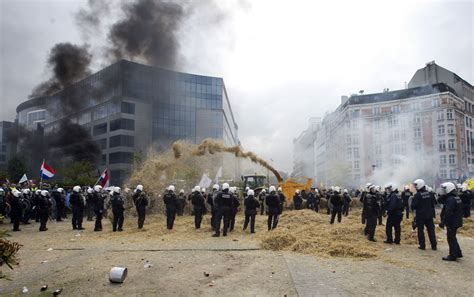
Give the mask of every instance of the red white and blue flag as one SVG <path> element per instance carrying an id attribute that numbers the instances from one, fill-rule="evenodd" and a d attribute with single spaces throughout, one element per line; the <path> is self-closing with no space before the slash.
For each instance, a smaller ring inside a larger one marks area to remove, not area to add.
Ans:
<path id="1" fill-rule="evenodd" d="M 99 179 L 100 185 L 101 183 L 102 188 L 106 187 L 108 185 L 109 175 L 107 167 L 102 174 Z"/>
<path id="2" fill-rule="evenodd" d="M 56 171 L 46 163 L 43 160 L 40 171 L 40 175 L 42 179 L 47 179 L 45 180 L 52 178 L 56 173 Z"/>

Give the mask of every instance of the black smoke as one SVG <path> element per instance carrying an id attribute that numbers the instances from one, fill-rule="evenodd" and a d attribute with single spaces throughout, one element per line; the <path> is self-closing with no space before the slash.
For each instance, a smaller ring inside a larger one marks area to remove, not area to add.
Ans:
<path id="1" fill-rule="evenodd" d="M 133 3 L 126 3 L 122 8 L 126 16 L 114 24 L 111 28 L 108 37 L 110 41 L 109 53 L 113 58 L 118 59 L 124 58 L 134 60 L 138 59 L 151 65 L 169 68 L 175 68 L 180 47 L 178 33 L 182 23 L 187 18 L 187 12 L 185 7 L 177 3 L 173 3 L 168 1 L 148 0 L 139 0 Z"/>

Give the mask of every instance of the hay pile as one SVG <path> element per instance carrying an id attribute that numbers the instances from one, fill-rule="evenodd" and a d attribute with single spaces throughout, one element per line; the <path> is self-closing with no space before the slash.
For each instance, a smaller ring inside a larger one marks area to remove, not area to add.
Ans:
<path id="1" fill-rule="evenodd" d="M 377 243 L 369 242 L 363 234 L 363 226 L 360 221 L 360 210 L 355 210 L 347 217 L 343 217 L 342 223 L 329 224 L 330 217 L 324 213 L 318 213 L 308 210 L 300 211 L 288 211 L 282 214 L 278 228 L 262 238 L 261 246 L 265 249 L 293 251 L 311 255 L 353 258 L 373 258 L 378 256 L 389 246 L 382 243 L 385 238 L 385 226 L 377 226 L 375 239 L 376 237 Z M 411 220 L 404 220 L 402 224 L 402 244 L 417 244 L 417 240 L 416 233 L 412 233 L 411 223 Z"/>
<path id="2" fill-rule="evenodd" d="M 458 233 L 463 236 L 472 237 L 474 237 L 474 218 L 471 214 L 471 217 L 463 219 L 463 226 L 460 228 Z"/>

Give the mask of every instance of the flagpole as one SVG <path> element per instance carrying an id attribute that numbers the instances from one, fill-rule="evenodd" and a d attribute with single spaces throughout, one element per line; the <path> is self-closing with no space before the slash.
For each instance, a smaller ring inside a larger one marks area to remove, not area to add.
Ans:
<path id="1" fill-rule="evenodd" d="M 43 175 L 42 171 L 41 170 L 40 183 L 40 190 L 42 190 Z M 43 158 L 43 162 L 41 167 L 43 167 L 44 161 L 45 161 Z"/>

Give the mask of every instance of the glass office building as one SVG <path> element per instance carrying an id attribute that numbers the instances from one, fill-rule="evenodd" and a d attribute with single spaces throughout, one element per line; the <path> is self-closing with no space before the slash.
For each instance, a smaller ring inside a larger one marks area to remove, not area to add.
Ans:
<path id="1" fill-rule="evenodd" d="M 99 164 L 101 168 L 109 168 L 112 182 L 116 184 L 122 182 L 129 173 L 135 153 L 145 153 L 152 146 L 158 150 L 167 149 L 177 139 L 186 139 L 197 144 L 205 138 L 222 139 L 226 145 L 239 145 L 237 126 L 222 78 L 181 73 L 121 60 L 77 83 L 73 86 L 52 96 L 31 99 L 19 105 L 17 109 L 17 122 L 30 130 L 43 129 L 46 133 L 59 129 L 59 120 L 66 117 L 88 129 L 94 139 L 99 145 L 102 151 L 102 156 Z"/>

